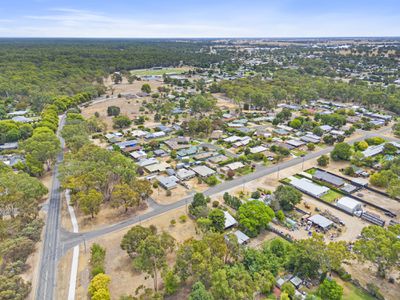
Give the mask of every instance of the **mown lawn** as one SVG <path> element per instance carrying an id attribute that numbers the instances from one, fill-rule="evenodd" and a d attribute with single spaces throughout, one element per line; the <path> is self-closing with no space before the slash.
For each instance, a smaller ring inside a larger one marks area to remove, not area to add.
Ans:
<path id="1" fill-rule="evenodd" d="M 330 203 L 342 197 L 342 195 L 335 191 L 330 189 L 326 194 L 321 197 L 322 200 L 326 202 Z"/>
<path id="2" fill-rule="evenodd" d="M 350 300 L 374 300 L 375 298 L 366 293 L 365 292 L 354 285 L 348 282 L 347 281 L 344 285 L 344 292 L 343 299 Z"/>

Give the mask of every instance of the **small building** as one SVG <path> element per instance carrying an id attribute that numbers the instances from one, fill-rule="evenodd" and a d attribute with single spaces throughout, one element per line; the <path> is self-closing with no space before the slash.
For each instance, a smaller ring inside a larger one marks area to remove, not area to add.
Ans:
<path id="1" fill-rule="evenodd" d="M 189 169 L 181 168 L 183 169 L 179 169 L 176 173 L 177 178 L 183 181 L 185 181 L 195 177 L 196 173 L 192 170 L 187 170 Z"/>
<path id="2" fill-rule="evenodd" d="M 330 220 L 321 215 L 317 214 L 308 218 L 308 220 L 325 231 L 326 230 L 328 230 L 333 224 L 334 223 Z"/>
<path id="3" fill-rule="evenodd" d="M 305 193 L 313 195 L 315 197 L 320 197 L 327 193 L 330 189 L 327 187 L 316 184 L 310 180 L 305 178 L 300 179 L 295 178 L 289 183 L 301 191 L 305 192 Z"/>
<path id="4" fill-rule="evenodd" d="M 174 176 L 160 176 L 156 178 L 159 183 L 164 189 L 169 190 L 173 189 L 177 187 L 177 183 L 179 180 Z"/>
<path id="5" fill-rule="evenodd" d="M 202 178 L 206 178 L 215 174 L 217 172 L 212 169 L 206 166 L 201 165 L 199 166 L 192 167 L 192 170 Z"/>
<path id="6" fill-rule="evenodd" d="M 246 234 L 239 230 L 238 230 L 233 233 L 237 238 L 239 245 L 243 245 L 248 243 L 250 239 L 251 238 L 246 235 Z"/>
<path id="7" fill-rule="evenodd" d="M 224 210 L 225 220 L 225 226 L 224 228 L 225 230 L 235 226 L 238 224 L 236 220 L 229 212 L 225 211 Z"/>
<path id="8" fill-rule="evenodd" d="M 342 197 L 337 201 L 336 206 L 352 214 L 353 214 L 358 211 L 362 211 L 362 204 L 358 201 L 349 197 Z"/>
<path id="9" fill-rule="evenodd" d="M 303 281 L 299 277 L 295 276 L 291 278 L 290 281 L 296 288 L 299 288 L 301 285 Z"/>

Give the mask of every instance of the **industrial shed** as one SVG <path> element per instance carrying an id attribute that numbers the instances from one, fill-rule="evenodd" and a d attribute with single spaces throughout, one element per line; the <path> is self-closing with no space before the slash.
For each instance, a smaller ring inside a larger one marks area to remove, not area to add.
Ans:
<path id="1" fill-rule="evenodd" d="M 306 192 L 304 193 L 310 194 L 316 197 L 320 197 L 327 193 L 330 189 L 328 187 L 322 186 L 319 185 L 314 183 L 308 179 L 304 178 L 299 179 L 295 178 L 289 183 L 301 191 Z"/>
<path id="2" fill-rule="evenodd" d="M 313 224 L 318 226 L 319 227 L 324 230 L 328 230 L 333 224 L 334 223 L 330 220 L 321 215 L 317 214 L 318 215 L 314 215 L 308 218 L 308 220 L 312 222 Z"/>
<path id="3" fill-rule="evenodd" d="M 337 201 L 336 206 L 352 214 L 353 214 L 357 211 L 362 211 L 362 204 L 354 199 L 353 199 L 349 197 L 342 197 Z"/>

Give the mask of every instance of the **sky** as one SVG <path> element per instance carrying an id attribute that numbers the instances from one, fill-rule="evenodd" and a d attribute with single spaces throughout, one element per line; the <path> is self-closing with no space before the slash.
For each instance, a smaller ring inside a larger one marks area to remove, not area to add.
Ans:
<path id="1" fill-rule="evenodd" d="M 322 37 L 400 36 L 400 0 L 150 0 L 17 0 L 11 1 L 1 0 L 0 9 L 0 37 L 95 37 L 160 38 L 241 37 Z"/>

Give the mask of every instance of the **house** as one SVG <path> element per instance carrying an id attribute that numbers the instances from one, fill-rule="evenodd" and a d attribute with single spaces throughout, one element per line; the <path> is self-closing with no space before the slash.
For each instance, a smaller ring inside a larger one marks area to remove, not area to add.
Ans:
<path id="1" fill-rule="evenodd" d="M 225 230 L 237 225 L 238 224 L 236 220 L 229 212 L 225 211 L 224 210 L 225 220 L 225 224 L 224 228 Z"/>
<path id="2" fill-rule="evenodd" d="M 301 191 L 319 198 L 320 197 L 327 193 L 330 189 L 324 186 L 321 186 L 312 182 L 311 180 L 304 178 L 299 179 L 295 178 L 289 183 Z"/>
<path id="3" fill-rule="evenodd" d="M 196 154 L 198 150 L 197 147 L 193 146 L 194 147 L 191 147 L 187 149 L 182 149 L 177 152 L 177 155 L 181 158 L 189 156 Z"/>
<path id="4" fill-rule="evenodd" d="M 166 170 L 169 166 L 167 163 L 163 162 L 159 163 L 158 163 L 145 166 L 144 168 L 147 172 L 151 174 L 156 173 L 165 172 Z"/>
<path id="5" fill-rule="evenodd" d="M 143 158 L 147 157 L 147 155 L 145 151 L 141 150 L 137 151 L 135 151 L 130 153 L 130 156 L 136 160 L 139 160 Z"/>
<path id="6" fill-rule="evenodd" d="M 251 154 L 255 154 L 263 152 L 267 150 L 267 148 L 263 146 L 258 146 L 250 148 L 250 152 Z"/>
<path id="7" fill-rule="evenodd" d="M 218 139 L 222 137 L 223 133 L 223 131 L 221 130 L 215 130 L 211 133 L 210 137 L 213 139 Z"/>
<path id="8" fill-rule="evenodd" d="M 384 148 L 384 144 L 379 144 L 381 145 L 376 145 L 370 146 L 365 150 L 361 152 L 364 156 L 365 157 L 371 157 L 379 154 L 383 152 Z"/>
<path id="9" fill-rule="evenodd" d="M 1 145 L 0 146 L 0 151 L 5 150 L 13 150 L 18 149 L 18 142 L 13 142 L 11 143 L 5 143 Z"/>
<path id="10" fill-rule="evenodd" d="M 328 125 L 322 125 L 321 124 L 320 129 L 326 133 L 329 132 L 333 129 L 332 126 Z"/>
<path id="11" fill-rule="evenodd" d="M 150 158 L 146 159 L 142 159 L 136 164 L 141 167 L 145 167 L 153 164 L 157 164 L 158 162 L 158 160 L 154 158 Z"/>
<path id="12" fill-rule="evenodd" d="M 165 132 L 163 133 L 168 133 L 173 131 L 172 128 L 168 127 L 164 125 L 160 125 L 155 128 L 158 129 L 160 131 Z"/>
<path id="13" fill-rule="evenodd" d="M 161 157 L 167 155 L 167 154 L 164 150 L 160 149 L 155 149 L 157 150 L 153 150 L 155 151 L 153 152 L 156 157 Z"/>
<path id="14" fill-rule="evenodd" d="M 233 144 L 232 146 L 235 148 L 236 148 L 247 145 L 251 140 L 252 139 L 248 136 L 244 136 L 246 137 L 241 138 L 241 140 L 234 143 Z"/>
<path id="15" fill-rule="evenodd" d="M 192 157 L 197 161 L 202 161 L 206 160 L 211 157 L 215 155 L 214 154 L 213 152 L 202 152 L 204 153 L 200 153 Z"/>
<path id="16" fill-rule="evenodd" d="M 149 133 L 144 137 L 147 139 L 152 139 L 164 137 L 166 136 L 166 133 L 162 131 L 157 131 L 159 132 Z"/>
<path id="17" fill-rule="evenodd" d="M 199 166 L 192 167 L 192 170 L 202 178 L 206 178 L 215 174 L 217 172 L 213 170 L 206 166 L 201 165 Z"/>
<path id="18" fill-rule="evenodd" d="M 12 118 L 13 121 L 18 122 L 25 123 L 29 123 L 33 122 L 33 119 L 32 118 L 28 118 L 23 116 L 16 116 Z"/>
<path id="19" fill-rule="evenodd" d="M 137 137 L 141 138 L 147 135 L 148 133 L 148 132 L 141 130 L 133 130 L 131 133 L 131 134 L 133 137 Z"/>
<path id="20" fill-rule="evenodd" d="M 285 143 L 293 147 L 297 148 L 302 146 L 305 145 L 305 142 L 299 140 L 291 139 L 292 140 L 285 141 Z"/>
<path id="21" fill-rule="evenodd" d="M 187 170 L 189 169 L 181 168 L 183 169 L 179 169 L 176 173 L 177 178 L 183 181 L 185 181 L 195 177 L 196 173 L 192 170 Z"/>
<path id="22" fill-rule="evenodd" d="M 321 139 L 319 136 L 312 134 L 309 133 L 305 135 L 300 138 L 303 141 L 307 143 L 318 143 L 322 140 Z"/>
<path id="23" fill-rule="evenodd" d="M 238 241 L 239 245 L 243 245 L 248 243 L 250 239 L 251 238 L 246 235 L 246 234 L 239 230 L 236 230 L 233 234 L 236 236 Z"/>
<path id="24" fill-rule="evenodd" d="M 297 289 L 300 287 L 303 281 L 299 277 L 295 276 L 291 278 L 290 281 Z"/>
<path id="25" fill-rule="evenodd" d="M 162 187 L 167 190 L 169 190 L 173 189 L 177 187 L 177 182 L 180 180 L 174 176 L 160 176 L 156 178 L 158 179 L 157 180 Z"/>
<path id="26" fill-rule="evenodd" d="M 244 164 L 241 162 L 235 162 L 228 164 L 224 167 L 227 168 L 229 170 L 230 170 L 234 171 L 244 167 Z"/>
<path id="27" fill-rule="evenodd" d="M 30 111 L 26 110 L 18 110 L 20 111 L 16 111 L 8 113 L 7 115 L 11 117 L 14 116 L 21 116 L 25 115 Z"/>
<path id="28" fill-rule="evenodd" d="M 279 129 L 274 129 L 273 132 L 274 133 L 278 135 L 280 135 L 284 136 L 289 134 L 290 132 L 283 129 L 281 129 L 277 128 Z"/>
<path id="29" fill-rule="evenodd" d="M 135 140 L 127 140 L 129 141 L 120 142 L 115 145 L 117 146 L 121 149 L 123 149 L 129 147 L 133 147 L 137 145 L 139 143 Z"/>
<path id="30" fill-rule="evenodd" d="M 178 150 L 188 148 L 190 147 L 190 137 L 177 137 L 164 141 L 164 143 L 172 150 Z"/>
<path id="31" fill-rule="evenodd" d="M 345 134 L 345 132 L 340 130 L 332 130 L 331 133 L 333 136 L 344 136 Z"/>
<path id="32" fill-rule="evenodd" d="M 313 178 L 330 184 L 335 186 L 336 187 L 340 187 L 344 185 L 345 183 L 345 182 L 342 178 L 321 170 L 316 170 L 316 171 L 313 176 Z"/>
<path id="33" fill-rule="evenodd" d="M 23 156 L 21 155 L 11 154 L 9 155 L 0 155 L 0 161 L 4 163 L 6 165 L 12 167 L 18 163 L 21 162 L 21 163 L 25 163 L 25 160 Z"/>
<path id="34" fill-rule="evenodd" d="M 308 218 L 308 220 L 325 231 L 326 230 L 328 230 L 333 224 L 334 223 L 330 220 L 321 215 L 317 214 Z"/>
<path id="35" fill-rule="evenodd" d="M 214 164 L 217 164 L 224 161 L 228 159 L 228 157 L 224 155 L 220 154 L 221 155 L 214 156 L 209 158 L 208 161 Z"/>
<path id="36" fill-rule="evenodd" d="M 342 197 L 337 201 L 336 206 L 352 214 L 354 214 L 358 211 L 362 211 L 362 204 L 358 201 L 349 197 Z"/>
<path id="37" fill-rule="evenodd" d="M 228 137 L 223 140 L 224 142 L 231 143 L 238 142 L 236 141 L 241 141 L 242 139 L 243 138 L 235 135 Z"/>

